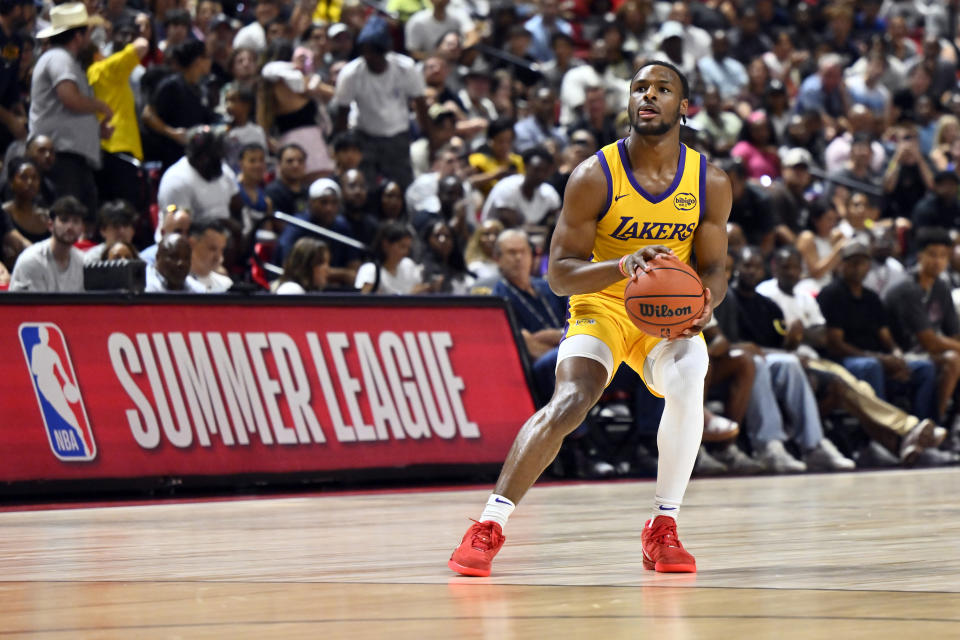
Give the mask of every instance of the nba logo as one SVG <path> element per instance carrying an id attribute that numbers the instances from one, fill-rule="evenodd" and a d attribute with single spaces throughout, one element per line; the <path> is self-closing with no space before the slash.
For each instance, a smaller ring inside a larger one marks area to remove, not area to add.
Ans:
<path id="1" fill-rule="evenodd" d="M 55 456 L 62 461 L 88 461 L 96 458 L 96 446 L 65 339 L 59 327 L 51 323 L 22 323 L 18 330 L 20 340 L 51 448 Z"/>

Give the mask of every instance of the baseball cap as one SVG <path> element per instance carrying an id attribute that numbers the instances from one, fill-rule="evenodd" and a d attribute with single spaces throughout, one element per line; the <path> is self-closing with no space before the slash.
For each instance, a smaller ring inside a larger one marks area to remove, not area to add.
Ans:
<path id="1" fill-rule="evenodd" d="M 329 38 L 333 38 L 341 34 L 348 32 L 348 27 L 343 23 L 334 23 L 328 27 L 327 31 L 327 35 Z"/>
<path id="2" fill-rule="evenodd" d="M 310 185 L 308 192 L 308 196 L 310 199 L 319 198 L 328 191 L 333 191 L 339 199 L 341 196 L 341 188 L 335 181 L 329 178 L 319 178 Z"/>
<path id="3" fill-rule="evenodd" d="M 679 21 L 669 20 L 663 23 L 657 33 L 657 38 L 660 43 L 672 37 L 684 37 L 684 27 Z"/>
<path id="4" fill-rule="evenodd" d="M 865 243 L 859 240 L 853 240 L 844 247 L 841 254 L 844 260 L 860 256 L 870 258 L 871 256 L 871 251 L 869 246 Z"/>
<path id="5" fill-rule="evenodd" d="M 809 167 L 813 165 L 813 161 L 812 154 L 806 149 L 799 147 L 795 147 L 788 150 L 784 156 L 783 163 L 784 167 L 795 167 L 801 165 Z"/>

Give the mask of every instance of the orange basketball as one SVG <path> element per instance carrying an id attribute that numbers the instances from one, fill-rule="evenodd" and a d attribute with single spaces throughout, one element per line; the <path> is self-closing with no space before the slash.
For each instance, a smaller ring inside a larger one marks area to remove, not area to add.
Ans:
<path id="1" fill-rule="evenodd" d="M 701 314 L 705 301 L 704 287 L 698 275 L 690 266 L 671 255 L 662 254 L 647 263 L 651 268 L 648 272 L 639 271 L 636 280 L 629 280 L 624 293 L 627 314 L 636 326 L 649 335 L 660 338 L 669 338 L 677 335 L 690 326 L 691 322 Z"/>

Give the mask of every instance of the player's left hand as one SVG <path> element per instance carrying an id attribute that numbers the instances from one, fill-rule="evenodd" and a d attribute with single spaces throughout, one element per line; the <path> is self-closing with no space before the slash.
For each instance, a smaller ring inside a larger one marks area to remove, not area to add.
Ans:
<path id="1" fill-rule="evenodd" d="M 690 327 L 671 339 L 672 340 L 690 338 L 699 334 L 709 321 L 712 316 L 712 306 L 711 302 L 712 296 L 710 289 L 705 287 L 704 290 L 704 306 L 700 315 L 695 319 Z"/>

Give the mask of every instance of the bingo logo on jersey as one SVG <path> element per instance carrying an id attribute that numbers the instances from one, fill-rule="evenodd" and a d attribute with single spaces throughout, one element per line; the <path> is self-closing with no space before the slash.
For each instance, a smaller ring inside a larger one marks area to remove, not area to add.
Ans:
<path id="1" fill-rule="evenodd" d="M 96 447 L 86 410 L 64 336 L 60 329 L 53 323 L 22 323 L 17 330 L 26 361 L 28 374 L 31 378 L 46 432 L 53 454 L 61 461 L 88 461 L 96 458 Z"/>

